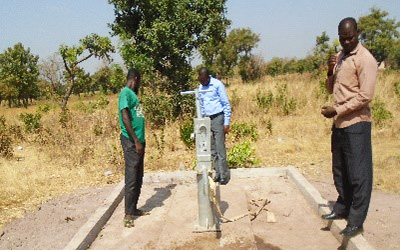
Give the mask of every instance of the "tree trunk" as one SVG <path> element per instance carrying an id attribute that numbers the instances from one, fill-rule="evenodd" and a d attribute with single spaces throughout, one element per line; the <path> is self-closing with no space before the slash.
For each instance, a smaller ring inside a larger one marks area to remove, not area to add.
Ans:
<path id="1" fill-rule="evenodd" d="M 70 87 L 69 85 L 67 89 L 67 90 L 63 98 L 62 97 L 61 105 L 61 109 L 64 110 L 66 109 L 69 98 L 72 93 L 74 85 L 74 81 L 71 81 Z"/>

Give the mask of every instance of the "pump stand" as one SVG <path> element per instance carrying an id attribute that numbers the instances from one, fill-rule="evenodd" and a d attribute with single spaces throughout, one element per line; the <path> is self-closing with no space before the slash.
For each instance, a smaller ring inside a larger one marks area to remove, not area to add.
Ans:
<path id="1" fill-rule="evenodd" d="M 216 214 L 216 212 L 212 203 L 210 195 L 209 176 L 211 176 L 213 163 L 211 156 L 211 121 L 209 117 L 202 117 L 200 106 L 199 93 L 208 92 L 197 90 L 181 92 L 182 95 L 187 94 L 195 94 L 196 104 L 197 118 L 194 118 L 194 132 L 196 144 L 196 152 L 197 164 L 196 169 L 198 189 L 198 216 L 197 223 L 195 224 L 193 232 L 216 232 L 220 231 L 219 220 Z"/>

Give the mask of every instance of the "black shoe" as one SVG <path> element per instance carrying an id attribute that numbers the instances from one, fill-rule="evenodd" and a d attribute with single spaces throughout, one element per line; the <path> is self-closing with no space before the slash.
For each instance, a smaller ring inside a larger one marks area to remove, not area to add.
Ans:
<path id="1" fill-rule="evenodd" d="M 220 177 L 215 176 L 213 179 L 213 180 L 215 183 L 220 182 Z"/>
<path id="2" fill-rule="evenodd" d="M 136 209 L 133 214 L 133 216 L 143 216 L 150 215 L 150 214 L 149 212 L 138 209 Z"/>
<path id="3" fill-rule="evenodd" d="M 226 179 L 222 179 L 219 181 L 220 185 L 226 185 L 229 181 Z"/>
<path id="4" fill-rule="evenodd" d="M 340 234 L 344 236 L 345 237 L 352 237 L 357 235 L 363 232 L 363 226 L 351 226 L 347 225 L 345 229 L 340 232 Z"/>
<path id="5" fill-rule="evenodd" d="M 328 220 L 332 220 L 345 219 L 347 216 L 340 214 L 336 214 L 333 210 L 330 214 L 326 214 L 321 216 L 323 218 L 321 219 Z"/>

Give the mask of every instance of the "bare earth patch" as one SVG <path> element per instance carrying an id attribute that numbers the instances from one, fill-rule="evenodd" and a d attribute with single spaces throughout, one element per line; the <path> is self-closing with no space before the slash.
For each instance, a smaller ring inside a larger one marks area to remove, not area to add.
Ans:
<path id="1" fill-rule="evenodd" d="M 400 204 L 400 194 L 385 192 L 374 190 L 372 196 L 367 218 L 364 225 L 364 229 L 365 231 L 363 235 L 370 244 L 377 249 L 400 249 Z M 323 198 L 327 200 L 332 204 L 336 201 L 337 195 L 333 182 L 328 176 L 324 179 L 320 180 L 312 180 L 310 181 L 317 189 L 321 194 Z"/>
<path id="2" fill-rule="evenodd" d="M 102 203 L 107 197 L 114 187 L 114 185 L 101 188 L 89 188 L 81 190 L 69 195 L 54 199 L 40 206 L 37 211 L 27 213 L 23 218 L 13 221 L 4 227 L 3 232 L 0 231 L 1 236 L 0 241 L 0 249 L 62 249 L 70 240 L 79 229 Z"/>
<path id="3" fill-rule="evenodd" d="M 111 219 L 92 246 L 91 249 L 135 249 L 139 246 L 157 249 L 161 247 L 180 249 L 221 249 L 221 247 L 230 247 L 236 249 L 304 249 L 307 245 L 313 249 L 321 249 L 320 240 L 327 243 L 326 249 L 335 249 L 340 245 L 329 232 L 320 231 L 324 224 L 314 211 L 308 206 L 304 198 L 290 180 L 285 177 L 278 178 L 251 178 L 234 180 L 226 186 L 221 187 L 222 202 L 221 206 L 226 216 L 230 217 L 246 212 L 246 200 L 263 197 L 268 198 L 272 203 L 266 207 L 276 215 L 278 222 L 274 224 L 267 223 L 263 213 L 251 223 L 247 218 L 233 223 L 222 224 L 222 234 L 195 234 L 191 232 L 196 215 L 196 192 L 194 183 L 145 183 L 140 203 L 143 209 L 150 211 L 151 215 L 137 219 L 135 228 L 127 229 L 122 227 L 123 209 L 122 202 Z M 24 218 L 16 220 L 6 225 L 0 239 L 0 249 L 62 249 L 79 229 L 108 196 L 114 186 L 100 188 L 91 188 L 78 191 L 73 194 L 54 199 L 42 205 L 37 211 L 26 214 Z M 364 238 L 377 249 L 400 249 L 400 215 L 400 195 L 378 191 L 374 191 L 365 227 Z M 311 182 L 328 201 L 335 201 L 336 193 L 330 177 L 324 178 L 311 178 Z M 139 230 L 141 237 L 136 237 Z"/>

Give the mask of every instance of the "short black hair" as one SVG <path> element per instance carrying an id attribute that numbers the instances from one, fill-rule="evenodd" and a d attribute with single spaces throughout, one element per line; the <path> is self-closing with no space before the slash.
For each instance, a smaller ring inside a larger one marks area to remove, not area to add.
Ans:
<path id="1" fill-rule="evenodd" d="M 349 17 L 342 19 L 339 24 L 338 26 L 338 30 L 340 30 L 345 24 L 349 23 L 356 29 L 354 30 L 358 30 L 357 23 L 356 19 L 352 17 Z"/>
<path id="2" fill-rule="evenodd" d="M 140 79 L 140 74 L 138 70 L 135 68 L 131 68 L 128 70 L 127 77 L 127 81 L 133 80 L 135 77 L 139 77 Z"/>
<path id="3" fill-rule="evenodd" d="M 200 69 L 199 67 L 198 73 L 199 75 L 204 72 L 208 75 L 210 75 L 210 73 L 209 69 L 205 67 L 201 67 Z"/>

